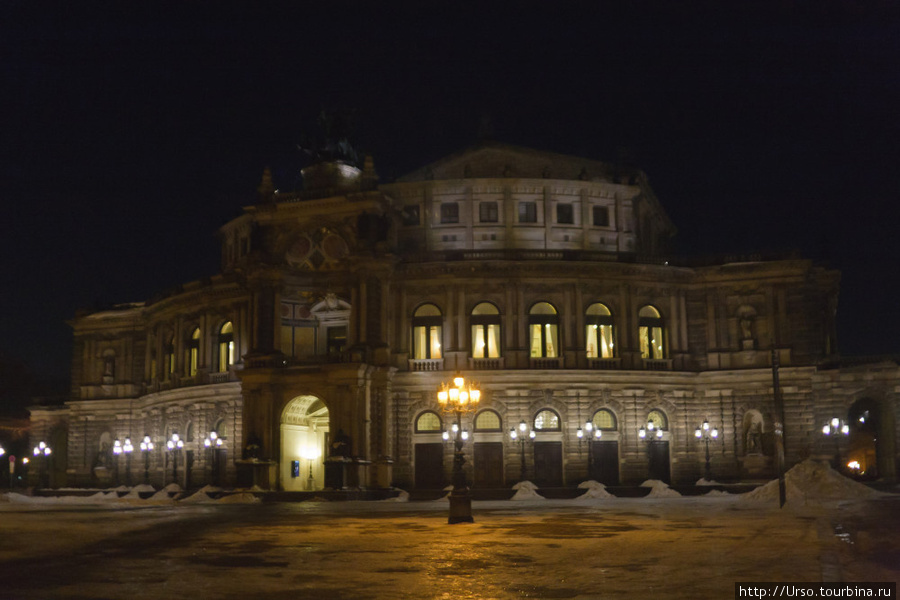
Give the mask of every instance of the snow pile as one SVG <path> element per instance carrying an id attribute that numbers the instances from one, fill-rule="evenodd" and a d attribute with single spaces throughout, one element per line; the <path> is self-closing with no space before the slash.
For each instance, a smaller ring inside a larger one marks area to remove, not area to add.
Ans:
<path id="1" fill-rule="evenodd" d="M 262 500 L 253 494 L 246 492 L 241 492 L 224 496 L 215 501 L 216 503 L 227 504 L 253 504 L 262 502 Z"/>
<path id="2" fill-rule="evenodd" d="M 792 502 L 803 502 L 834 499 L 861 499 L 879 496 L 880 492 L 871 489 L 864 485 L 842 475 L 833 469 L 825 462 L 808 459 L 792 467 L 785 475 L 786 499 Z M 779 483 L 777 479 L 743 495 L 741 499 L 778 502 L 779 496 Z"/>
<path id="3" fill-rule="evenodd" d="M 516 484 L 511 488 L 517 491 L 512 497 L 511 500 L 544 500 L 545 498 L 537 493 L 538 486 L 529 481 L 523 481 Z"/>
<path id="4" fill-rule="evenodd" d="M 710 486 L 721 485 L 720 483 L 714 480 L 708 480 L 704 478 L 700 478 L 695 484 L 697 486 Z"/>
<path id="5" fill-rule="evenodd" d="M 576 498 L 577 499 L 594 499 L 613 498 L 613 495 L 606 491 L 606 486 L 603 484 L 593 480 L 585 481 L 578 485 L 578 489 L 584 489 L 587 491 Z"/>
<path id="6" fill-rule="evenodd" d="M 151 493 L 151 496 L 156 490 L 152 485 L 146 484 L 142 484 L 132 488 L 122 499 L 141 499 L 141 493 Z"/>
<path id="7" fill-rule="evenodd" d="M 187 497 L 179 500 L 182 502 L 189 503 L 206 502 L 213 501 L 213 498 L 208 494 L 217 494 L 223 491 L 222 488 L 209 485 L 206 485 L 195 493 Z"/>
<path id="8" fill-rule="evenodd" d="M 725 491 L 719 490 L 712 490 L 707 493 L 703 495 L 709 497 L 724 496 L 730 496 L 731 494 Z"/>
<path id="9" fill-rule="evenodd" d="M 384 499 L 383 502 L 409 502 L 409 493 L 403 490 L 399 490 L 398 496 Z"/>
<path id="10" fill-rule="evenodd" d="M 671 489 L 668 484 L 660 480 L 645 480 L 639 487 L 647 487 L 651 488 L 650 493 L 644 497 L 650 498 L 673 497 L 679 497 L 682 495 L 675 490 Z"/>

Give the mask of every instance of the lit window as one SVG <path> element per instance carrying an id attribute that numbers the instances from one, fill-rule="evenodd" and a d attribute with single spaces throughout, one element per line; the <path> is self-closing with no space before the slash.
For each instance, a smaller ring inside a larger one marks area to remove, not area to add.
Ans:
<path id="1" fill-rule="evenodd" d="M 459 205 L 455 202 L 446 202 L 441 204 L 440 208 L 441 222 L 443 224 L 451 224 L 459 222 Z"/>
<path id="2" fill-rule="evenodd" d="M 594 303 L 587 309 L 585 318 L 586 328 L 586 354 L 588 358 L 614 358 L 614 339 L 613 318 L 608 308 L 604 304 Z"/>
<path id="3" fill-rule="evenodd" d="M 648 415 L 647 420 L 648 425 L 652 424 L 653 430 L 665 430 L 668 428 L 666 415 L 661 410 L 651 410 Z"/>
<path id="4" fill-rule="evenodd" d="M 425 359 L 440 359 L 442 355 L 441 340 L 442 316 L 439 308 L 432 304 L 426 304 L 421 306 L 415 311 L 413 319 L 413 358 L 418 360 Z"/>
<path id="5" fill-rule="evenodd" d="M 561 203 L 557 205 L 557 224 L 574 224 L 574 214 L 573 205 L 569 203 Z"/>
<path id="6" fill-rule="evenodd" d="M 540 302 L 533 306 L 529 312 L 530 357 L 535 358 L 554 358 L 558 356 L 558 328 L 559 318 L 556 310 L 550 303 Z"/>
<path id="7" fill-rule="evenodd" d="M 475 419 L 474 426 L 475 431 L 501 431 L 501 421 L 498 413 L 492 410 L 484 410 L 477 415 Z"/>
<path id="8" fill-rule="evenodd" d="M 560 431 L 560 420 L 558 415 L 552 410 L 542 410 L 535 415 L 534 424 L 534 429 L 537 431 Z"/>
<path id="9" fill-rule="evenodd" d="M 520 202 L 518 205 L 519 223 L 537 223 L 537 207 L 535 202 Z"/>
<path id="10" fill-rule="evenodd" d="M 164 377 L 167 382 L 175 372 L 175 351 L 174 336 L 170 336 L 164 348 L 164 360 L 165 364 L 164 367 L 165 370 Z"/>
<path id="11" fill-rule="evenodd" d="M 479 202 L 479 219 L 481 223 L 497 223 L 499 219 L 498 206 L 497 202 Z"/>
<path id="12" fill-rule="evenodd" d="M 606 431 L 614 431 L 617 429 L 615 416 L 609 409 L 599 409 L 594 415 L 591 420 L 594 428 Z"/>
<path id="13" fill-rule="evenodd" d="M 424 412 L 416 419 L 415 432 L 440 432 L 442 429 L 441 419 L 435 412 Z"/>
<path id="14" fill-rule="evenodd" d="M 200 341 L 201 333 L 199 328 L 195 328 L 192 332 L 187 344 L 186 353 L 186 359 L 185 363 L 186 375 L 190 377 L 196 376 L 199 368 L 199 361 Z"/>
<path id="15" fill-rule="evenodd" d="M 593 226 L 604 227 L 609 227 L 609 209 L 605 206 L 595 206 L 592 208 L 593 222 Z"/>
<path id="16" fill-rule="evenodd" d="M 234 338 L 232 322 L 228 321 L 222 325 L 219 332 L 218 341 L 218 372 L 227 372 L 230 366 L 234 364 Z"/>
<path id="17" fill-rule="evenodd" d="M 346 349 L 347 343 L 347 325 L 342 325 L 340 326 L 327 327 L 326 333 L 327 353 L 332 356 L 341 354 Z"/>
<path id="18" fill-rule="evenodd" d="M 666 358 L 666 346 L 664 322 L 660 314 L 654 307 L 647 305 L 642 308 L 639 312 L 639 338 L 642 359 L 661 359 Z"/>
<path id="19" fill-rule="evenodd" d="M 500 315 L 498 309 L 493 304 L 484 302 L 479 304 L 473 309 L 471 319 L 472 347 L 472 358 L 496 358 L 500 356 Z"/>

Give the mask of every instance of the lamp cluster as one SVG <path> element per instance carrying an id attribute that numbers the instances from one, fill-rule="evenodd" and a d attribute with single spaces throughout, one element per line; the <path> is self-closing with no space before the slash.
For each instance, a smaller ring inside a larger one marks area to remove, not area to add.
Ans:
<path id="1" fill-rule="evenodd" d="M 586 421 L 583 427 L 579 427 L 576 432 L 576 437 L 581 440 L 587 437 L 587 439 L 600 439 L 602 435 L 602 431 L 598 428 L 594 427 L 594 424 L 590 421 Z"/>
<path id="2" fill-rule="evenodd" d="M 718 429 L 715 427 L 711 427 L 708 420 L 704 420 L 701 426 L 697 427 L 694 432 L 696 439 L 703 439 L 704 437 L 708 437 L 712 439 L 717 439 L 718 435 Z"/>
<path id="3" fill-rule="evenodd" d="M 113 448 L 112 450 L 114 455 L 121 455 L 124 451 L 124 453 L 129 454 L 134 451 L 134 447 L 129 437 L 125 437 L 124 443 L 117 438 L 114 442 Z"/>
<path id="4" fill-rule="evenodd" d="M 850 428 L 848 424 L 837 418 L 832 418 L 830 422 L 823 426 L 822 433 L 827 436 L 833 434 L 849 435 Z"/>
<path id="5" fill-rule="evenodd" d="M 458 374 L 453 378 L 452 383 L 443 383 L 437 395 L 439 405 L 444 412 L 474 412 L 477 408 L 481 395 L 476 383 L 472 382 L 466 382 L 464 378 Z"/>
<path id="6" fill-rule="evenodd" d="M 641 427 L 638 432 L 639 439 L 647 439 L 649 435 L 651 437 L 655 437 L 658 439 L 662 439 L 664 432 L 662 428 L 657 427 L 652 421 L 648 421 L 647 425 Z"/>
<path id="7" fill-rule="evenodd" d="M 51 448 L 42 440 L 38 445 L 34 447 L 33 452 L 34 456 L 49 456 L 52 452 Z"/>

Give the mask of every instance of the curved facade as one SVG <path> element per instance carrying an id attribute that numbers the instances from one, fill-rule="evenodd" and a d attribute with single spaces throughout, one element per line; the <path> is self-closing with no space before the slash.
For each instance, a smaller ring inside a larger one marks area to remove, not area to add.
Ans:
<path id="1" fill-rule="evenodd" d="M 788 465 L 809 456 L 838 457 L 842 464 L 858 461 L 857 476 L 892 477 L 896 474 L 897 365 L 892 362 L 850 367 L 837 365 L 835 326 L 839 274 L 803 259 L 746 259 L 699 265 L 666 260 L 668 243 L 675 231 L 642 172 L 621 170 L 600 162 L 487 143 L 429 165 L 391 184 L 379 185 L 370 159 L 362 169 L 328 162 L 304 169 L 305 190 L 281 194 L 265 174 L 255 204 L 221 229 L 222 273 L 144 302 L 75 317 L 72 399 L 65 407 L 33 411 L 33 431 L 66 447 L 54 463 L 55 484 L 122 480 L 126 459 L 111 453 L 115 439 L 151 437 L 157 446 L 143 456 L 135 450 L 125 475 L 191 486 L 209 482 L 293 491 L 333 488 L 441 489 L 448 483 L 453 448 L 442 439 L 449 422 L 438 410 L 436 391 L 457 372 L 477 381 L 482 392 L 479 412 L 466 419 L 469 480 L 476 489 L 504 488 L 524 477 L 546 487 L 567 487 L 592 478 L 613 486 L 653 478 L 689 484 L 704 475 L 706 442 L 694 432 L 706 420 L 718 430 L 709 446 L 712 475 L 722 482 L 773 476 L 774 435 L 773 360 L 777 360 L 785 411 L 785 444 Z M 835 416 L 850 423 L 845 440 L 823 436 L 821 426 Z M 176 431 L 185 443 L 181 449 L 160 450 Z"/>

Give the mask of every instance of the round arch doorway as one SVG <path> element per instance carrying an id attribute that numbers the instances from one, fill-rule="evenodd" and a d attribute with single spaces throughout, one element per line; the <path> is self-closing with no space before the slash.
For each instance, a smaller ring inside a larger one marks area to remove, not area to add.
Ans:
<path id="1" fill-rule="evenodd" d="M 315 396 L 306 395 L 296 397 L 287 404 L 281 416 L 281 444 L 280 477 L 283 491 L 311 491 L 324 488 L 324 472 L 323 459 L 328 442 L 329 424 L 329 412 L 323 401 Z"/>

